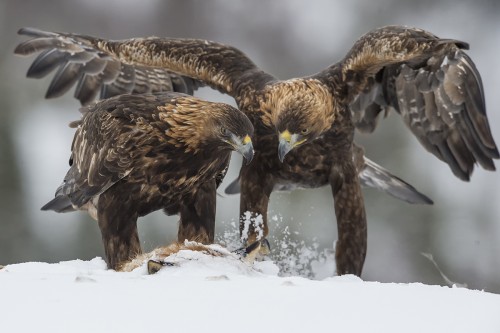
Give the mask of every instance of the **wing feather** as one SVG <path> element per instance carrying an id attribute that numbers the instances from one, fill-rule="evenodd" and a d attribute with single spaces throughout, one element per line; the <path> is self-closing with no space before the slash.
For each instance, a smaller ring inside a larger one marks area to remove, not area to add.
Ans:
<path id="1" fill-rule="evenodd" d="M 500 156 L 492 135 L 486 114 L 483 86 L 479 72 L 470 57 L 462 50 L 468 48 L 468 44 L 450 39 L 441 39 L 423 30 L 394 26 L 375 30 L 360 38 L 341 63 L 332 66 L 316 76 L 332 86 L 335 71 L 340 72 L 342 86 L 348 86 L 345 102 L 350 106 L 356 127 L 363 131 L 373 131 L 376 127 L 378 115 L 384 110 L 394 110 L 401 115 L 405 123 L 423 146 L 430 152 L 448 164 L 455 175 L 461 179 L 468 181 L 476 163 L 488 170 L 495 170 L 493 159 L 498 159 Z"/>
<path id="2" fill-rule="evenodd" d="M 79 81 L 75 90 L 74 97 L 80 101 L 82 105 L 86 105 L 95 100 L 100 91 L 101 82 L 97 76 L 89 75 L 84 75 Z"/>
<path id="3" fill-rule="evenodd" d="M 47 32 L 31 28 L 22 28 L 19 33 L 33 38 L 19 44 L 15 50 L 15 54 L 26 55 L 42 52 L 35 58 L 26 75 L 31 78 L 42 78 L 54 71 L 56 72 L 47 91 L 46 98 L 53 98 L 63 95 L 77 83 L 74 96 L 84 105 L 88 104 L 97 98 L 104 99 L 120 94 L 174 91 L 192 94 L 198 87 L 203 86 L 202 82 L 185 77 L 163 68 L 154 68 L 138 64 L 129 64 L 100 49 L 96 46 L 98 39 L 88 36 Z"/>
<path id="4" fill-rule="evenodd" d="M 60 63 L 66 61 L 62 59 L 68 55 L 55 49 L 49 49 L 44 51 L 34 60 L 32 64 L 29 68 L 27 72 L 27 78 L 43 78 L 58 67 Z"/>
<path id="5" fill-rule="evenodd" d="M 83 66 L 79 63 L 68 62 L 64 65 L 59 67 L 50 84 L 45 97 L 48 98 L 53 98 L 61 96 L 69 90 L 80 78 L 80 70 Z"/>
<path id="6" fill-rule="evenodd" d="M 95 196 L 101 194 L 126 176 L 137 167 L 135 163 L 141 163 L 141 158 L 133 154 L 146 154 L 142 149 L 138 149 L 135 145 L 140 136 L 146 137 L 153 134 L 137 127 L 131 115 L 123 110 L 131 107 L 138 109 L 138 105 L 132 105 L 118 99 L 109 99 L 86 107 L 82 110 L 83 116 L 82 120 L 78 122 L 78 127 L 72 145 L 71 167 L 66 176 L 63 183 L 56 192 L 56 196 L 68 196 L 75 207 L 80 207 L 84 205 Z M 154 109 L 154 105 L 148 104 L 148 100 L 154 102 L 154 98 L 141 100 L 145 107 L 151 106 L 150 114 Z"/>

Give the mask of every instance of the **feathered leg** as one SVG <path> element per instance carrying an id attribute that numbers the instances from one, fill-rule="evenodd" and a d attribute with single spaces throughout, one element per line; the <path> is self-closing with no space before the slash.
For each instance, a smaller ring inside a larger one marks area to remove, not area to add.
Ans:
<path id="1" fill-rule="evenodd" d="M 210 244 L 214 242 L 216 207 L 216 189 L 215 180 L 205 183 L 198 189 L 194 195 L 182 203 L 180 209 L 180 219 L 178 233 L 178 240 L 181 244 L 186 240 L 195 241 L 206 244 Z"/>
<path id="2" fill-rule="evenodd" d="M 100 228 L 108 267 L 112 269 L 116 269 L 122 263 L 129 260 L 142 252 L 137 229 L 137 213 L 126 209 L 131 206 L 125 201 L 118 199 L 107 191 L 100 195 L 97 210 L 98 223 Z"/>
<path id="3" fill-rule="evenodd" d="M 268 172 L 260 171 L 259 167 L 262 163 L 259 160 L 259 156 L 255 156 L 252 164 L 248 166 L 244 165 L 240 171 L 241 183 L 240 212 L 240 234 L 241 238 L 247 245 L 253 243 L 266 237 L 269 231 L 267 215 L 268 203 L 274 184 L 272 177 Z"/>
<path id="4" fill-rule="evenodd" d="M 336 263 L 338 275 L 353 274 L 360 276 L 362 271 L 367 249 L 367 224 L 363 197 L 358 177 L 354 176 L 356 171 L 355 167 L 351 159 L 345 159 L 342 170 L 333 170 L 330 181 L 334 197 L 335 211 L 337 220 L 338 234 L 338 240 L 336 246 Z"/>

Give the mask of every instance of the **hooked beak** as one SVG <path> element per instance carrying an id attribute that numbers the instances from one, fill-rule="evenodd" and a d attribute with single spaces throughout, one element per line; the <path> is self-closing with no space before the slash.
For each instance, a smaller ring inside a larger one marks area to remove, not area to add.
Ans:
<path id="1" fill-rule="evenodd" d="M 287 154 L 294 148 L 303 143 L 307 140 L 302 138 L 299 134 L 291 134 L 287 129 L 279 134 L 279 142 L 278 153 L 279 159 L 282 163 Z"/>
<path id="2" fill-rule="evenodd" d="M 236 136 L 231 136 L 231 142 L 236 152 L 237 151 L 245 158 L 247 166 L 251 161 L 253 159 L 254 151 L 251 139 L 249 135 L 246 135 L 243 139 Z"/>

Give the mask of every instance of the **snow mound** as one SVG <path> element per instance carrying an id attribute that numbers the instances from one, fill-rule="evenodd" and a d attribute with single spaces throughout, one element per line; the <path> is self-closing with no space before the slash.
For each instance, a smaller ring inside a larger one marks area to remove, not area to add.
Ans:
<path id="1" fill-rule="evenodd" d="M 131 272 L 122 273 L 106 269 L 105 263 L 100 257 L 89 261 L 75 260 L 55 264 L 41 263 L 28 263 L 9 265 L 0 271 L 0 306 L 2 332 L 118 332 L 122 333 L 152 331 L 203 332 L 328 332 L 335 331 L 362 332 L 500 332 L 500 295 L 466 289 L 414 284 L 385 284 L 374 282 L 365 282 L 355 276 L 330 277 L 318 282 L 301 277 L 281 277 L 274 262 L 266 261 L 250 265 L 231 255 L 217 257 L 194 251 L 179 251 L 174 259 L 178 265 L 165 267 L 156 274 L 148 276 L 144 264 Z"/>

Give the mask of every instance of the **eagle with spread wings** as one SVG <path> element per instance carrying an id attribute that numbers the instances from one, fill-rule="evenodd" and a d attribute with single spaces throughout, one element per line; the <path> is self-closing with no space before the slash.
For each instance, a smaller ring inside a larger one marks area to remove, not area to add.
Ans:
<path id="1" fill-rule="evenodd" d="M 226 104 L 206 102 L 192 96 L 170 92 L 142 94 L 124 94 L 109 98 L 82 109 L 83 118 L 70 125 L 77 128 L 72 145 L 69 170 L 53 199 L 41 209 L 62 212 L 85 210 L 99 223 L 108 267 L 113 269 L 141 252 L 137 228 L 137 218 L 162 208 L 168 215 L 180 214 L 178 239 L 214 243 L 216 196 L 216 190 L 222 181 L 228 168 L 231 150 L 239 151 L 249 162 L 253 156 L 253 149 L 250 137 L 253 133 L 253 126 L 242 112 Z"/>
<path id="2" fill-rule="evenodd" d="M 169 88 L 176 86 L 189 90 L 205 85 L 231 96 L 251 121 L 255 130 L 253 141 L 255 152 L 253 163 L 242 166 L 239 177 L 240 203 L 240 230 L 246 232 L 243 236 L 249 244 L 268 234 L 267 209 L 271 192 L 276 189 L 297 187 L 312 188 L 331 185 L 338 230 L 336 249 L 337 274 L 361 274 L 367 249 L 367 229 L 365 209 L 358 174 L 369 164 L 353 142 L 354 130 L 373 132 L 380 113 L 392 110 L 401 115 L 404 122 L 425 148 L 448 165 L 453 173 L 462 180 L 468 181 L 476 163 L 488 170 L 495 170 L 493 159 L 499 159 L 499 153 L 491 133 L 486 115 L 483 89 L 479 73 L 471 59 L 464 51 L 469 46 L 461 41 L 440 38 L 424 30 L 399 26 L 389 26 L 370 31 L 358 40 L 344 58 L 318 73 L 307 77 L 281 80 L 261 70 L 241 51 L 233 47 L 205 40 L 149 37 L 115 41 L 74 34 L 44 32 L 34 29 L 21 29 L 19 33 L 34 37 L 15 48 L 18 55 L 42 51 L 28 71 L 28 76 L 41 77 L 58 67 L 46 97 L 58 96 L 78 82 L 75 95 L 84 105 L 100 93 L 101 98 L 108 97 L 116 91 L 139 93 L 164 89 L 164 78 L 169 77 Z M 415 201 L 430 202 L 427 198 L 420 196 Z M 405 188 L 404 181 L 396 184 Z"/>

